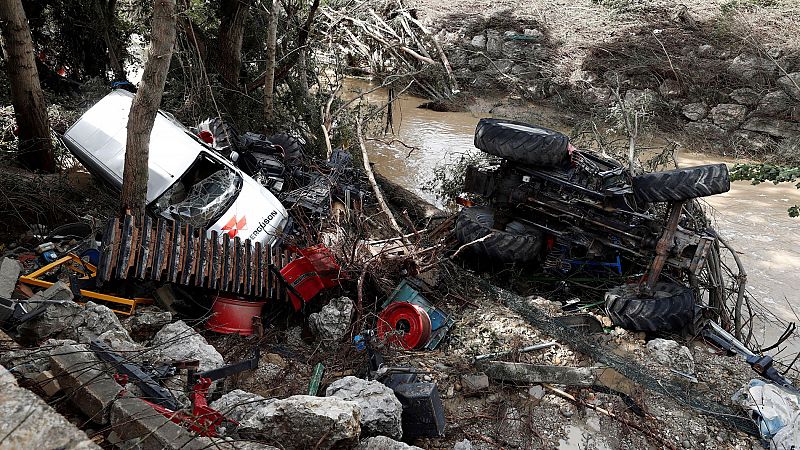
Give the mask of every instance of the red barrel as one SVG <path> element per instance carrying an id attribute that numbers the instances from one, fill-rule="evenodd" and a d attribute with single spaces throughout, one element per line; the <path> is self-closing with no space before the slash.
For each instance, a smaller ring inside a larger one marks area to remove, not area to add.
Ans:
<path id="1" fill-rule="evenodd" d="M 225 334 L 238 334 L 246 336 L 253 334 L 253 317 L 260 317 L 265 302 L 256 302 L 240 300 L 218 296 L 215 300 L 212 307 L 212 314 L 206 323 L 206 328 L 212 331 Z"/>
<path id="2" fill-rule="evenodd" d="M 432 332 L 432 324 L 429 316 L 425 310 L 418 306 L 407 302 L 393 302 L 379 314 L 377 326 L 377 333 L 380 340 L 400 346 L 407 350 L 419 348 L 427 344 Z"/>

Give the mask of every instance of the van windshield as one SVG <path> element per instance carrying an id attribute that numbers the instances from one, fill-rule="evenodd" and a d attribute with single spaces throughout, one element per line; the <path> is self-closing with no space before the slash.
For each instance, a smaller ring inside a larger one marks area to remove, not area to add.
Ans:
<path id="1" fill-rule="evenodd" d="M 169 188 L 159 197 L 151 203 L 151 207 L 157 215 L 191 225 L 198 228 L 207 228 L 217 221 L 221 215 L 231 207 L 240 191 L 242 183 L 242 177 L 227 166 L 210 158 L 202 152 L 198 158 L 181 178 Z"/>

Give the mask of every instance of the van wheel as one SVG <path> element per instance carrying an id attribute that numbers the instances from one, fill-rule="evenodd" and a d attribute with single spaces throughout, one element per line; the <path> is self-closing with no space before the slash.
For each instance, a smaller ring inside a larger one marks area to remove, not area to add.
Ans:
<path id="1" fill-rule="evenodd" d="M 514 121 L 484 118 L 480 120 L 476 128 L 474 142 L 475 147 L 489 154 L 517 163 L 543 167 L 561 167 L 569 160 L 568 137 L 559 132 L 545 128 Z"/>
<path id="2" fill-rule="evenodd" d="M 284 159 L 287 165 L 293 165 L 300 162 L 304 154 L 304 150 L 302 142 L 297 138 L 286 133 L 279 133 L 267 138 L 273 145 L 277 145 L 281 147 L 284 153 Z"/>
<path id="3" fill-rule="evenodd" d="M 613 324 L 629 330 L 655 332 L 680 330 L 692 323 L 694 312 L 694 295 L 691 289 L 683 285 L 669 282 L 657 282 L 651 294 L 640 293 L 637 285 L 623 285 L 608 291 L 605 296 L 606 306 L 606 311 Z"/>
<path id="4" fill-rule="evenodd" d="M 730 191 L 730 180 L 728 167 L 722 163 L 642 174 L 633 178 L 633 188 L 635 196 L 641 201 L 648 202 L 659 202 L 682 201 L 694 198 L 724 193 Z"/>
<path id="5" fill-rule="evenodd" d="M 495 262 L 512 263 L 523 263 L 535 261 L 538 257 L 542 246 L 542 235 L 540 231 L 517 221 L 510 222 L 502 230 L 495 228 L 495 212 L 492 208 L 478 206 L 462 209 L 458 215 L 455 226 L 455 233 L 457 238 L 462 245 L 473 243 L 468 248 L 470 253 L 479 258 L 487 258 Z M 480 239 L 484 239 L 479 242 L 474 242 Z"/>

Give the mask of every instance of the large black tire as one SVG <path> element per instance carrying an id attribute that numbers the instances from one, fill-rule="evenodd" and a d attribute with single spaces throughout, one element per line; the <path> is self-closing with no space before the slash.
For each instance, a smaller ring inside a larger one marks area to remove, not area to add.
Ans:
<path id="1" fill-rule="evenodd" d="M 239 134 L 232 125 L 218 117 L 216 118 L 210 118 L 205 120 L 198 125 L 198 131 L 208 130 L 213 137 L 213 142 L 211 146 L 225 155 L 226 157 L 233 151 L 240 152 L 241 138 Z"/>
<path id="2" fill-rule="evenodd" d="M 606 293 L 606 311 L 613 324 L 629 330 L 654 332 L 661 331 L 673 331 L 682 329 L 692 323 L 694 312 L 694 295 L 691 289 L 683 285 L 667 282 L 657 282 L 651 295 L 645 295 L 638 292 L 636 285 L 626 285 L 615 288 Z"/>
<path id="3" fill-rule="evenodd" d="M 302 159 L 304 150 L 303 145 L 300 140 L 295 137 L 285 133 L 279 133 L 267 138 L 274 145 L 280 146 L 284 152 L 284 159 L 287 165 L 297 164 Z"/>
<path id="4" fill-rule="evenodd" d="M 490 235 L 488 238 L 469 247 L 469 253 L 479 258 L 489 258 L 492 262 L 513 263 L 526 263 L 538 259 L 542 244 L 542 236 L 541 232 L 518 221 L 513 221 L 507 224 L 504 230 L 494 229 L 495 215 L 491 208 L 483 207 L 470 207 L 460 210 L 455 226 L 455 233 L 458 240 L 463 245 Z"/>
<path id="5" fill-rule="evenodd" d="M 556 131 L 519 122 L 499 119 L 492 119 L 484 118 L 479 121 L 476 129 L 474 143 L 475 147 L 489 154 L 522 164 L 546 167 L 561 167 L 569 160 L 568 137 Z"/>
<path id="6" fill-rule="evenodd" d="M 727 166 L 721 163 L 666 171 L 649 173 L 633 177 L 633 190 L 638 200 L 651 203 L 656 202 L 682 201 L 694 198 L 718 194 L 730 191 L 730 179 Z"/>

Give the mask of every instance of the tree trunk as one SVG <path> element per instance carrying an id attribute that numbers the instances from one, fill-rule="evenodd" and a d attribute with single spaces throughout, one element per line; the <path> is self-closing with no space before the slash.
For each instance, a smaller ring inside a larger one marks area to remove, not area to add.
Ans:
<path id="1" fill-rule="evenodd" d="M 55 163 L 45 100 L 39 80 L 31 34 L 22 4 L 20 0 L 0 0 L 0 20 L 2 27 L 2 45 L 11 88 L 11 93 L 19 139 L 18 159 L 22 165 L 30 169 L 37 169 L 49 172 L 55 172 Z"/>
<path id="2" fill-rule="evenodd" d="M 252 0 L 223 0 L 221 8 L 221 19 L 218 36 L 217 55 L 218 70 L 224 82 L 231 87 L 237 87 L 239 83 L 239 78 L 241 67 L 241 53 L 246 20 L 248 15 Z"/>
<path id="3" fill-rule="evenodd" d="M 267 28 L 268 29 L 266 46 L 267 52 L 266 72 L 264 80 L 264 112 L 265 126 L 269 128 L 273 117 L 274 78 L 275 79 L 277 29 L 277 24 L 280 2 L 277 0 L 273 0 L 271 11 Z"/>
<path id="4" fill-rule="evenodd" d="M 122 210 L 130 209 L 135 216 L 141 215 L 144 211 L 146 199 L 148 178 L 148 164 L 150 136 L 161 100 L 176 38 L 176 0 L 155 0 L 153 12 L 151 43 L 141 82 L 129 115 L 127 127 L 127 136 L 121 205 Z"/>

